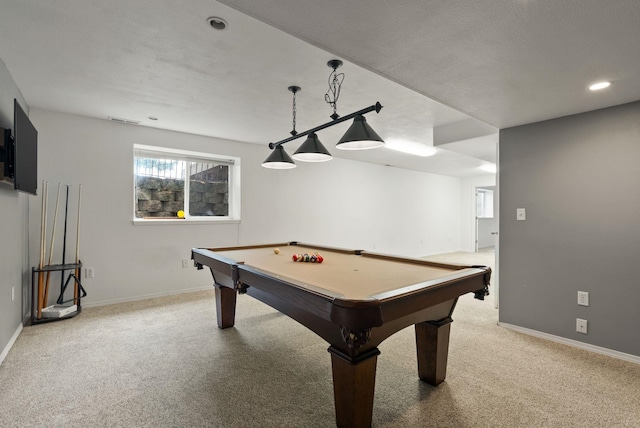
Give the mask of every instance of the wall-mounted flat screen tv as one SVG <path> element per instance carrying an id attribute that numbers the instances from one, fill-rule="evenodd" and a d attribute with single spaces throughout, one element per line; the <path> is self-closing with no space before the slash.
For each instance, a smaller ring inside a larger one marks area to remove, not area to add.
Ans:
<path id="1" fill-rule="evenodd" d="M 38 134 L 36 129 L 16 99 L 14 99 L 14 166 L 13 171 L 14 187 L 18 190 L 35 195 L 37 194 L 37 142 Z"/>

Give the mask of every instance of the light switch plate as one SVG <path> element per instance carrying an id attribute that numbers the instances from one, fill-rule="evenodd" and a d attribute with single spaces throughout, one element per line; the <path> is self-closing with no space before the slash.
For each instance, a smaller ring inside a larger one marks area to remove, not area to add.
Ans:
<path id="1" fill-rule="evenodd" d="M 578 305 L 585 306 L 589 306 L 589 293 L 587 292 L 582 291 L 578 291 Z"/>
<path id="2" fill-rule="evenodd" d="M 518 221 L 522 221 L 526 220 L 526 212 L 525 208 L 517 208 L 517 219 Z"/>

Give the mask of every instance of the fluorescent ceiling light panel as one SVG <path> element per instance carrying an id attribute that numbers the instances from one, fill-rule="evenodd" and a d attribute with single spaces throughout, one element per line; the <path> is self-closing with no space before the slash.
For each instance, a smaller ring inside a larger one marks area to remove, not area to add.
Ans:
<path id="1" fill-rule="evenodd" d="M 479 167 L 484 171 L 495 173 L 497 172 L 497 168 L 496 164 L 486 164 Z"/>
<path id="2" fill-rule="evenodd" d="M 593 91 L 604 89 L 610 86 L 611 84 L 611 82 L 607 81 L 601 81 L 603 82 L 598 82 L 593 84 L 588 88 Z"/>
<path id="3" fill-rule="evenodd" d="M 415 142 L 399 140 L 387 140 L 384 147 L 401 152 L 423 157 L 426 157 L 436 155 L 437 149 L 431 146 Z"/>

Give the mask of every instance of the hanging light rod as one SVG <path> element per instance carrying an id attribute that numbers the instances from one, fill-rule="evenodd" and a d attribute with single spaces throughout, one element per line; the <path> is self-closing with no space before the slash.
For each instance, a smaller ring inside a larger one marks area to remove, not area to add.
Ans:
<path id="1" fill-rule="evenodd" d="M 274 149 L 279 146 L 286 143 L 302 137 L 306 136 L 311 133 L 314 133 L 332 126 L 354 118 L 357 116 L 361 116 L 375 110 L 378 114 L 383 107 L 378 101 L 376 104 L 342 117 L 336 119 L 306 131 L 300 133 L 296 133 L 296 135 L 287 138 L 274 143 L 273 142 L 269 143 L 269 148 Z"/>

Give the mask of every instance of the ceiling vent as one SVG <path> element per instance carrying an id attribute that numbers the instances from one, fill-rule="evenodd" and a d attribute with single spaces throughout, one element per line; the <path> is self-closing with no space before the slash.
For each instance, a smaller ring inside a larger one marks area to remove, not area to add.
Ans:
<path id="1" fill-rule="evenodd" d="M 109 120 L 112 121 L 125 124 L 134 125 L 138 125 L 142 122 L 133 120 L 118 118 L 109 116 Z"/>

